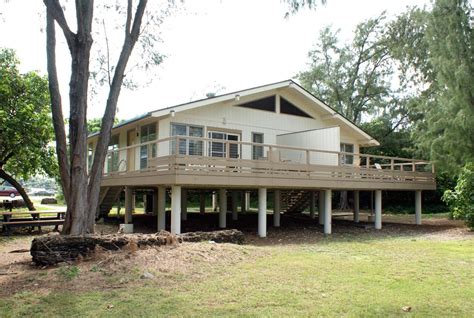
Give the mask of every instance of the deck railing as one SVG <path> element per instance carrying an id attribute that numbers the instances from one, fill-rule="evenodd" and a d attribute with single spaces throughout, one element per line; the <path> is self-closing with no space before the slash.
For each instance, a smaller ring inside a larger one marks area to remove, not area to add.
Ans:
<path id="1" fill-rule="evenodd" d="M 283 145 L 269 144 L 227 140 L 220 140 L 198 137 L 176 136 L 130 146 L 111 151 L 108 154 L 118 153 L 122 163 L 125 159 L 126 164 L 121 164 L 118 171 L 104 173 L 105 177 L 119 177 L 125 174 L 138 175 L 179 173 L 188 174 L 235 175 L 243 175 L 267 177 L 284 176 L 288 178 L 333 179 L 363 179 L 390 180 L 396 182 L 434 182 L 434 164 L 428 161 L 404 158 L 315 149 L 309 149 Z M 132 168 L 126 161 L 133 156 L 135 164 Z M 140 160 L 146 160 L 146 167 L 140 168 Z"/>

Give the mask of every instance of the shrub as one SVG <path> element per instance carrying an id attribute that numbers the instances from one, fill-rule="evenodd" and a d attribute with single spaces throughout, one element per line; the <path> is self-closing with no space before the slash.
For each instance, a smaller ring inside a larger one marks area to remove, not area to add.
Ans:
<path id="1" fill-rule="evenodd" d="M 450 208 L 453 218 L 464 220 L 471 230 L 474 230 L 474 162 L 470 162 L 465 165 L 461 171 L 455 187 L 454 191 L 446 190 L 443 196 L 443 200 L 447 203 Z"/>

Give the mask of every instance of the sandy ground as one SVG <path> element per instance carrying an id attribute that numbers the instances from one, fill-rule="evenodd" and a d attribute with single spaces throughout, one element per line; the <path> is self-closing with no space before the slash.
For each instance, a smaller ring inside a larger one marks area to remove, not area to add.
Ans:
<path id="1" fill-rule="evenodd" d="M 63 264 L 48 268 L 38 268 L 32 264 L 29 252 L 30 242 L 34 236 L 25 232 L 8 237 L 0 237 L 0 297 L 14 294 L 21 291 L 30 291 L 46 294 L 53 291 L 68 290 L 96 290 L 124 288 L 145 283 L 142 275 L 147 274 L 158 278 L 161 286 L 172 283 L 180 275 L 189 273 L 198 277 L 206 274 L 208 268 L 220 265 L 232 264 L 243 261 L 250 262 L 269 253 L 269 249 L 263 249 L 258 246 L 266 246 L 300 244 L 314 244 L 325 239 L 321 227 L 317 222 L 304 215 L 294 216 L 282 216 L 282 228 L 273 228 L 270 214 L 268 221 L 268 237 L 264 239 L 258 238 L 256 234 L 256 215 L 250 214 L 241 216 L 237 222 L 230 221 L 227 227 L 241 229 L 246 234 L 246 244 L 242 246 L 230 244 L 215 244 L 211 242 L 193 243 L 184 243 L 177 246 L 171 246 L 132 251 L 125 250 L 118 252 L 99 251 L 92 259 L 82 261 L 75 264 Z M 384 216 L 383 230 L 379 231 L 374 230 L 372 224 L 362 222 L 356 226 L 351 220 L 333 219 L 333 239 L 345 239 L 366 240 L 396 237 L 407 237 L 443 240 L 474 238 L 474 233 L 469 231 L 461 222 L 438 218 L 425 219 L 422 226 L 413 225 L 413 216 Z M 217 215 L 188 214 L 188 221 L 183 223 L 183 231 L 216 229 Z M 154 232 L 153 222 L 145 216 L 135 220 L 137 232 Z M 98 224 L 96 231 L 100 233 L 113 233 L 117 231 L 118 224 Z M 81 280 L 75 279 L 73 284 L 64 283 L 80 274 Z"/>

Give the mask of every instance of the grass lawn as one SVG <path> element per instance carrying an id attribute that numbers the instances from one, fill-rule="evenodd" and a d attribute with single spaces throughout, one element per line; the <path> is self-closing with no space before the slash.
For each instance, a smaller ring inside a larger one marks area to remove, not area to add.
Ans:
<path id="1" fill-rule="evenodd" d="M 355 238 L 349 239 L 343 237 L 323 239 L 313 244 L 284 244 L 271 246 L 247 247 L 249 256 L 241 261 L 225 265 L 209 266 L 205 275 L 195 276 L 192 270 L 185 274 L 169 274 L 158 272 L 155 280 L 144 281 L 137 278 L 139 284 L 114 290 L 69 292 L 65 291 L 33 292 L 22 292 L 0 300 L 0 316 L 116 316 L 192 316 L 196 317 L 217 316 L 271 317 L 286 316 L 345 316 L 382 317 L 399 316 L 474 317 L 474 240 L 472 236 L 461 239 L 433 239 L 422 237 L 375 238 L 368 233 Z M 84 273 L 80 273 L 64 284 L 74 284 Z M 409 313 L 401 309 L 406 306 L 412 307 Z M 120 280 L 111 274 L 111 282 Z"/>

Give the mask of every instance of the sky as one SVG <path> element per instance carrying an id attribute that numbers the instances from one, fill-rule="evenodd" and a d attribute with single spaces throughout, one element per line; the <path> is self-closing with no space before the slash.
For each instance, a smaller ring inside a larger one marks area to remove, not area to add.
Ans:
<path id="1" fill-rule="evenodd" d="M 328 0 L 326 6 L 320 6 L 314 10 L 303 10 L 285 19 L 285 15 L 290 8 L 281 0 L 185 0 L 166 18 L 160 28 L 161 42 L 157 48 L 166 56 L 162 63 L 151 72 L 134 71 L 133 75 L 141 85 L 135 90 L 122 90 L 118 105 L 119 110 L 117 115 L 119 119 L 128 119 L 147 112 L 205 97 L 210 92 L 220 94 L 294 78 L 297 73 L 308 68 L 308 52 L 313 49 L 320 30 L 327 25 L 340 30 L 341 40 L 350 40 L 356 24 L 386 11 L 389 18 L 406 10 L 407 6 L 418 6 L 429 5 L 429 0 Z M 46 57 L 44 23 L 44 8 L 42 1 L 22 0 L 0 0 L 0 47 L 14 48 L 21 62 L 20 70 L 24 72 L 34 70 L 46 75 Z M 58 30 L 58 69 L 63 99 L 64 114 L 68 114 L 67 100 L 70 63 L 69 52 Z M 93 97 L 88 110 L 88 118 L 101 117 L 105 108 L 106 95 L 99 93 Z M 109 41 L 119 43 L 121 38 L 112 34 Z M 73 14 L 70 9 L 66 15 Z"/>

